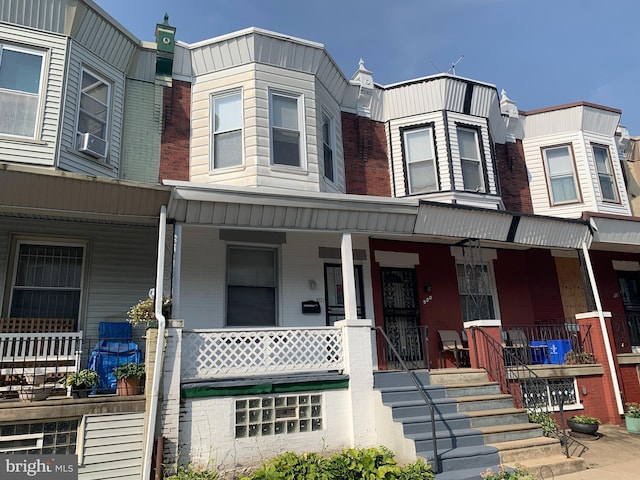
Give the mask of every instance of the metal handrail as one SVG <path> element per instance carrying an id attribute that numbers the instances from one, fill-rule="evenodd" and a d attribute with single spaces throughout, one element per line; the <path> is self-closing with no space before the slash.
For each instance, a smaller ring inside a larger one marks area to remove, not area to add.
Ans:
<path id="1" fill-rule="evenodd" d="M 438 474 L 439 466 L 437 446 L 435 416 L 435 409 L 430 399 L 425 392 L 422 385 L 418 380 L 414 372 L 408 368 L 404 361 L 390 340 L 383 328 L 379 326 L 376 326 L 371 328 L 380 332 L 385 340 L 388 346 L 402 367 L 403 371 L 409 375 L 409 377 L 426 404 L 430 411 L 430 418 L 431 422 L 433 454 L 434 455 L 433 464 L 433 472 Z"/>
<path id="2" fill-rule="evenodd" d="M 518 381 L 519 389 L 511 389 L 510 380 L 515 380 L 524 377 L 537 383 L 543 383 L 546 391 L 550 392 L 548 380 L 539 376 L 515 354 L 503 348 L 501 344 L 489 335 L 481 327 L 471 327 L 471 340 L 474 344 L 476 365 L 485 369 L 490 377 L 499 383 L 503 392 L 511 395 L 517 404 L 522 404 L 529 414 L 541 414 L 551 417 L 546 400 L 543 404 L 534 400 L 539 396 L 539 392 L 522 392 L 523 385 Z M 561 431 L 555 430 L 553 435 L 560 440 L 566 457 L 570 459 L 569 448 L 570 439 L 566 432 L 564 417 L 564 396 L 560 394 L 558 403 L 561 426 Z M 477 331 L 481 334 L 487 353 L 496 356 L 496 361 L 488 361 L 486 366 L 480 364 L 478 354 L 478 343 L 476 337 Z M 580 450 L 579 457 L 588 450 L 587 446 L 571 437 L 571 442 L 580 445 L 573 450 Z M 525 373 L 519 376 L 518 370 Z M 517 392 L 521 398 L 515 397 Z M 500 364 L 505 368 L 499 368 Z M 528 401 L 523 400 L 525 397 Z"/>

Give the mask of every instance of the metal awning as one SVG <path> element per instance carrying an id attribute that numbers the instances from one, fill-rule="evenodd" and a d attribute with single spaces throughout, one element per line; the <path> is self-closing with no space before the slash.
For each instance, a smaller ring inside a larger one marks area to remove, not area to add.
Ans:
<path id="1" fill-rule="evenodd" d="M 228 227 L 254 229 L 322 231 L 329 232 L 379 233 L 409 235 L 413 233 L 418 209 L 418 200 L 312 192 L 289 192 L 265 188 L 255 189 L 171 181 L 165 181 L 165 185 L 174 187 L 168 207 L 168 217 L 184 223 Z"/>
<path id="2" fill-rule="evenodd" d="M 71 173 L 46 168 L 0 164 L 0 215 L 25 218 L 39 218 L 73 220 L 115 224 L 157 225 L 161 205 L 168 203 L 171 189 L 167 187 Z"/>
<path id="3" fill-rule="evenodd" d="M 587 212 L 582 216 L 591 223 L 594 238 L 592 248 L 598 250 L 602 250 L 632 252 L 640 252 L 640 217 L 628 217 L 613 215 L 607 215 Z"/>
<path id="4" fill-rule="evenodd" d="M 455 239 L 460 238 L 473 238 L 488 241 L 530 247 L 566 249 L 579 249 L 585 241 L 589 245 L 592 238 L 588 222 L 583 220 L 565 219 L 494 210 L 458 205 L 444 204 L 421 200 L 414 233 Z"/>

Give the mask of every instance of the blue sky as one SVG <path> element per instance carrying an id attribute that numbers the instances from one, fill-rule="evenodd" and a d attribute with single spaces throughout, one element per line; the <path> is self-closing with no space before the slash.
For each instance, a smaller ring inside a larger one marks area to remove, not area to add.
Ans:
<path id="1" fill-rule="evenodd" d="M 579 101 L 586 101 L 622 109 L 622 121 L 632 135 L 640 135 L 640 38 L 638 24 L 640 17 L 640 2 L 633 0 L 329 0 L 317 1 L 295 0 L 93 0 L 141 40 L 153 41 L 155 26 L 167 12 L 180 40 L 192 43 L 252 26 L 258 27 L 322 43 L 348 78 L 356 71 L 359 59 L 363 58 L 377 83 L 389 84 L 446 71 L 463 55 L 456 67 L 456 75 L 494 84 L 499 90 L 504 89 L 523 111 Z"/>

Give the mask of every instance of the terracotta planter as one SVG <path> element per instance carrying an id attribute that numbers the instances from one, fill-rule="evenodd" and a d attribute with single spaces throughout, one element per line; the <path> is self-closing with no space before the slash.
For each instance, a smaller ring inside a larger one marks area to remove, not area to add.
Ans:
<path id="1" fill-rule="evenodd" d="M 598 431 L 599 425 L 597 424 L 590 424 L 576 423 L 567 418 L 567 424 L 572 431 L 578 433 L 593 435 Z"/>
<path id="2" fill-rule="evenodd" d="M 121 396 L 128 396 L 137 395 L 142 393 L 142 379 L 135 377 L 128 377 L 128 378 L 117 379 L 117 394 Z"/>
<path id="3" fill-rule="evenodd" d="M 625 417 L 625 422 L 627 430 L 630 433 L 636 434 L 640 434 L 640 418 L 634 418 L 626 416 Z"/>

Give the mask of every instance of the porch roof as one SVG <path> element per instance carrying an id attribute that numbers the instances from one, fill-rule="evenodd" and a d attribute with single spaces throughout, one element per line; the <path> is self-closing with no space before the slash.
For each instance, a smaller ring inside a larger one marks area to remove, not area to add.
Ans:
<path id="1" fill-rule="evenodd" d="M 85 175 L 38 167 L 22 166 L 0 163 L 0 215 L 27 218 L 40 218 L 87 221 L 101 223 L 136 225 L 157 225 L 161 206 L 169 201 L 170 188 L 162 186 Z"/>
<path id="2" fill-rule="evenodd" d="M 589 247 L 592 237 L 588 222 L 583 220 L 566 219 L 495 210 L 459 205 L 444 204 L 422 200 L 420 204 L 415 233 L 453 238 L 474 238 L 491 242 L 505 243 L 525 247 L 532 247 L 566 249 L 580 249 L 584 241 Z"/>
<path id="3" fill-rule="evenodd" d="M 640 252 L 640 217 L 633 217 L 616 215 L 602 214 L 591 212 L 585 212 L 582 217 L 590 222 L 593 230 L 593 249 L 600 250 L 618 251 L 627 252 Z"/>
<path id="4" fill-rule="evenodd" d="M 219 226 L 283 230 L 299 230 L 396 234 L 409 235 L 413 233 L 418 209 L 418 201 L 414 199 L 402 199 L 355 195 L 309 192 L 290 192 L 266 188 L 255 189 L 173 181 L 165 181 L 166 185 L 174 187 L 167 211 L 168 217 L 184 223 Z"/>

